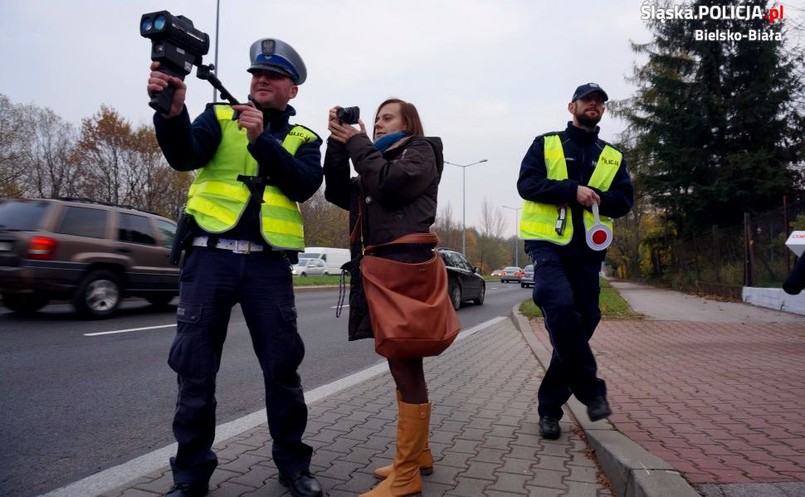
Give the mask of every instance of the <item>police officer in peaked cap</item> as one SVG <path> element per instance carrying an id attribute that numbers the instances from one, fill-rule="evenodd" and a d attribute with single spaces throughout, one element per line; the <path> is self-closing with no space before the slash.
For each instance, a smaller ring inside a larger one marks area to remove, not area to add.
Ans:
<path id="1" fill-rule="evenodd" d="M 289 122 L 296 112 L 289 104 L 308 75 L 302 57 L 288 44 L 272 37 L 255 41 L 249 49 L 251 81 L 248 104 L 211 104 L 191 122 L 185 103 L 187 87 L 183 80 L 158 71 L 159 62 L 152 62 L 146 91 L 151 96 L 171 85 L 176 89 L 168 114 L 154 114 L 156 137 L 169 165 L 178 171 L 196 171 L 184 213 L 193 220 L 188 238 L 182 241 L 186 248 L 180 275 L 180 298 L 177 310 L 177 330 L 167 361 L 178 377 L 178 394 L 172 429 L 178 443 L 176 455 L 170 459 L 174 483 L 167 497 L 198 497 L 206 495 L 218 459 L 211 446 L 215 437 L 215 387 L 232 306 L 240 304 L 264 378 L 268 427 L 272 438 L 272 456 L 279 472 L 279 480 L 296 497 L 318 497 L 324 493 L 309 469 L 313 449 L 302 441 L 308 415 L 298 370 L 304 355 L 304 344 L 297 330 L 295 301 L 290 264 L 298 261 L 298 253 L 304 250 L 304 226 L 298 203 L 308 200 L 322 184 L 321 139 L 309 128 Z"/>

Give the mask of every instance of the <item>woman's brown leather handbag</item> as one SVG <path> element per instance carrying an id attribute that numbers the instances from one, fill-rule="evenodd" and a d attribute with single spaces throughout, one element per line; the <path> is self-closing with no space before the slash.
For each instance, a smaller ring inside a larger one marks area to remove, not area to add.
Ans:
<path id="1" fill-rule="evenodd" d="M 368 305 L 375 341 L 376 353 L 388 358 L 413 358 L 439 355 L 454 341 L 460 330 L 460 323 L 448 295 L 448 279 L 446 267 L 440 255 L 434 251 L 431 259 L 421 263 L 403 263 L 371 254 L 376 248 L 397 244 L 428 244 L 436 246 L 438 239 L 434 233 L 416 233 L 403 236 L 385 244 L 367 247 L 360 263 L 363 287 Z"/>

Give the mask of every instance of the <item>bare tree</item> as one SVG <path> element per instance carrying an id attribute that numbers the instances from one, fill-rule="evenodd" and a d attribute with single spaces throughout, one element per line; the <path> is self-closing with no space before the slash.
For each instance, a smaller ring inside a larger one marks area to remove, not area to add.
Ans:
<path id="1" fill-rule="evenodd" d="M 22 111 L 19 107 L 14 105 L 5 95 L 0 94 L 0 198 L 7 197 L 14 197 L 22 195 L 25 189 L 23 183 L 25 171 L 24 154 L 28 138 L 24 133 L 26 129 L 18 124 L 24 121 Z"/>
<path id="2" fill-rule="evenodd" d="M 123 178 L 124 185 L 123 189 L 124 203 L 132 205 L 170 217 L 175 217 L 181 207 L 185 203 L 188 189 L 193 177 L 192 173 L 186 172 L 178 172 L 169 167 L 159 147 L 152 126 L 142 126 L 132 133 L 129 146 L 122 151 L 127 171 Z"/>
<path id="3" fill-rule="evenodd" d="M 44 198 L 54 198 L 62 196 L 75 196 L 77 192 L 77 178 L 75 172 L 76 167 L 74 149 L 76 145 L 76 134 L 72 125 L 64 120 L 50 109 L 27 105 L 24 109 L 24 113 L 30 119 L 31 125 L 30 143 L 25 155 L 28 166 L 26 176 L 26 185 L 28 190 L 37 196 Z"/>
<path id="4" fill-rule="evenodd" d="M 452 205 L 448 203 L 441 209 L 441 211 L 437 216 L 434 224 L 432 228 L 439 238 L 441 246 L 457 249 L 461 248 L 461 227 L 458 223 L 453 221 Z"/>
<path id="5" fill-rule="evenodd" d="M 505 216 L 502 209 L 498 207 L 494 207 L 488 199 L 484 198 L 481 207 L 481 228 L 477 238 L 474 251 L 472 251 L 473 259 L 473 264 L 487 270 L 500 265 L 504 259 L 505 255 L 505 251 L 501 245 L 500 240 L 506 227 Z"/>
<path id="6" fill-rule="evenodd" d="M 349 248 L 348 212 L 328 202 L 324 196 L 322 187 L 309 200 L 299 205 L 304 219 L 305 235 L 305 245 L 310 246 L 322 246 L 342 248 Z"/>
<path id="7" fill-rule="evenodd" d="M 482 212 L 480 233 L 483 236 L 491 238 L 501 238 L 506 227 L 505 216 L 502 209 L 498 207 L 494 207 L 488 199 L 484 198 L 481 206 Z"/>
<path id="8" fill-rule="evenodd" d="M 83 193 L 88 197 L 117 204 L 121 203 L 124 183 L 130 172 L 126 163 L 126 150 L 130 145 L 132 132 L 131 125 L 119 116 L 117 112 L 107 106 L 102 106 L 100 111 L 92 117 L 83 119 L 81 129 L 81 136 L 78 146 L 80 158 Z"/>

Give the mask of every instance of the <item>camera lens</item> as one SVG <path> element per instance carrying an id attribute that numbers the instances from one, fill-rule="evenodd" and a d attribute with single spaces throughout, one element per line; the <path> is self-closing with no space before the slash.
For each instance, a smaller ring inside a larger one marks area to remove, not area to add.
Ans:
<path id="1" fill-rule="evenodd" d="M 141 30 L 142 32 L 146 32 L 150 31 L 153 27 L 153 22 L 152 24 L 151 18 L 146 18 L 142 20 Z"/>
<path id="2" fill-rule="evenodd" d="M 166 18 L 164 15 L 160 15 L 155 18 L 154 22 L 154 26 L 156 30 L 160 31 L 164 29 L 165 27 L 166 22 Z"/>

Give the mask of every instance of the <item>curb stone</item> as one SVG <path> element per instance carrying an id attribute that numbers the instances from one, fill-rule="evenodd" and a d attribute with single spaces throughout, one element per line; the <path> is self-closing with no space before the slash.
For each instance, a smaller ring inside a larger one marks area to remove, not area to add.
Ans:
<path id="1" fill-rule="evenodd" d="M 588 419 L 585 406 L 573 397 L 564 407 L 584 432 L 590 446 L 594 449 L 602 469 L 609 480 L 615 493 L 620 497 L 702 497 L 677 471 L 675 471 L 669 464 L 655 456 L 621 433 L 607 420 L 592 422 Z M 536 339 L 530 321 L 520 313 L 518 304 L 513 307 L 511 317 L 516 327 L 521 333 L 542 367 L 546 370 L 552 354 Z"/>

